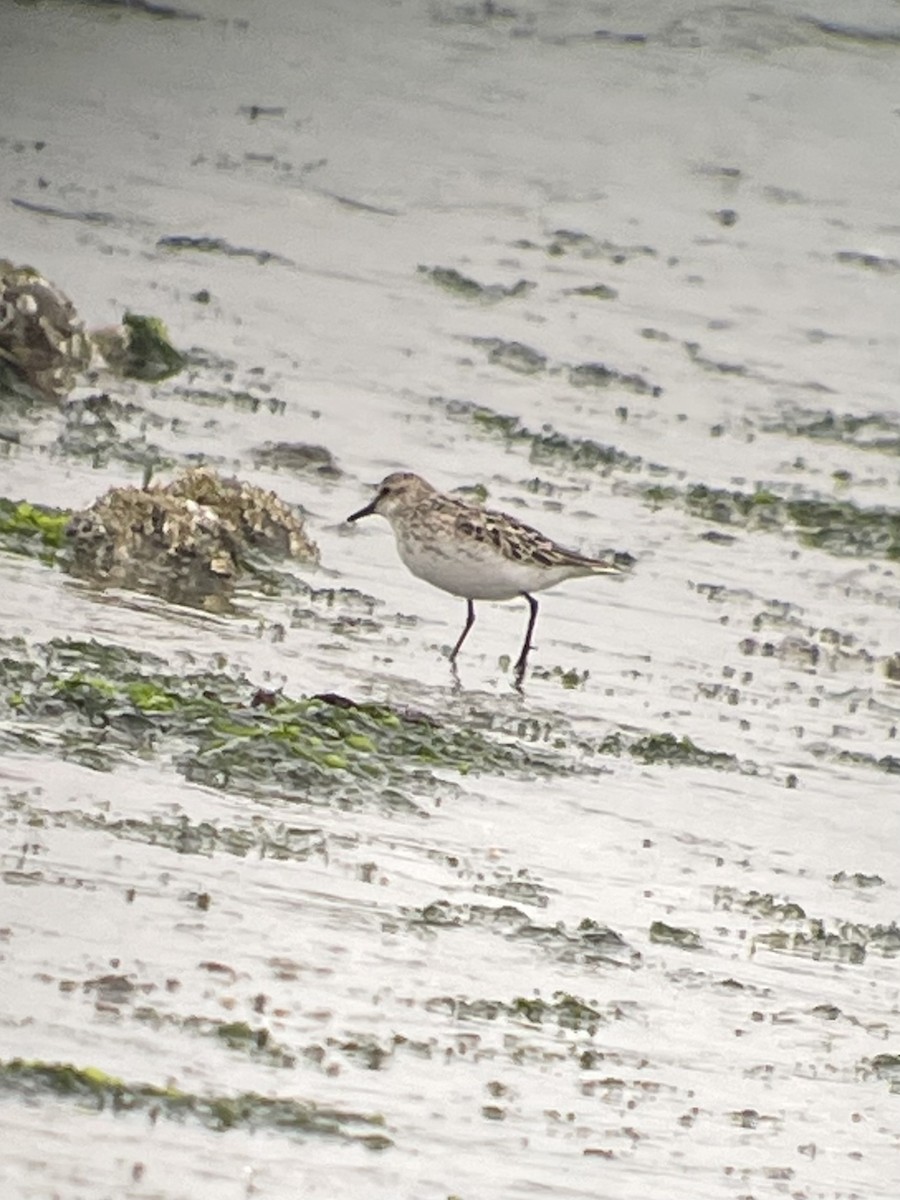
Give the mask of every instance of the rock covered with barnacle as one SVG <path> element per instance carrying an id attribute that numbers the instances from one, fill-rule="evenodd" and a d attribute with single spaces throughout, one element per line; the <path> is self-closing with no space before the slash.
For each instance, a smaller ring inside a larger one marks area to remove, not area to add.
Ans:
<path id="1" fill-rule="evenodd" d="M 239 578 L 248 571 L 253 556 L 289 557 L 313 564 L 318 562 L 318 547 L 307 537 L 301 517 L 274 493 L 233 478 L 224 478 L 209 468 L 195 468 L 167 485 L 113 488 L 84 511 L 73 515 L 65 532 L 69 543 L 68 568 L 72 574 L 100 585 L 146 591 L 172 602 L 213 609 L 227 602 Z"/>
<path id="2" fill-rule="evenodd" d="M 211 468 L 199 467 L 187 472 L 161 489 L 169 496 L 214 510 L 248 550 L 255 550 L 272 557 L 292 557 L 308 562 L 318 562 L 318 549 L 306 534 L 303 522 L 295 510 L 272 492 L 236 478 L 224 478 Z"/>
<path id="3" fill-rule="evenodd" d="M 68 393 L 81 373 L 90 365 L 92 354 L 91 342 L 73 304 L 63 292 L 29 266 L 16 266 L 7 260 L 0 260 L 0 381 L 14 391 L 23 384 L 33 392 L 46 399 L 57 399 Z"/>
<path id="4" fill-rule="evenodd" d="M 156 383 L 182 370 L 187 360 L 171 343 L 163 323 L 156 318 L 125 312 L 121 325 L 87 332 L 70 298 L 33 268 L 0 259 L 0 388 L 47 400 L 57 400 L 67 395 L 87 370 L 105 364 L 112 375 Z"/>

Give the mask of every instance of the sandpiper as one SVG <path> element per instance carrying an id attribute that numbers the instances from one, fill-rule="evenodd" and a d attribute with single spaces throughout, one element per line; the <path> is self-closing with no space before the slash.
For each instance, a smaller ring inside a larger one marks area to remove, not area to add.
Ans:
<path id="1" fill-rule="evenodd" d="M 504 601 L 521 596 L 529 602 L 530 615 L 523 645 L 515 666 L 516 684 L 522 683 L 539 606 L 532 594 L 570 578 L 598 574 L 618 575 L 623 573 L 613 561 L 588 557 L 558 545 L 543 534 L 509 514 L 487 510 L 442 493 L 416 474 L 401 471 L 385 477 L 372 501 L 346 519 L 351 522 L 376 513 L 386 518 L 392 526 L 400 558 L 413 574 L 448 593 L 467 600 L 467 621 L 449 657 L 454 662 L 475 620 L 474 600 Z"/>

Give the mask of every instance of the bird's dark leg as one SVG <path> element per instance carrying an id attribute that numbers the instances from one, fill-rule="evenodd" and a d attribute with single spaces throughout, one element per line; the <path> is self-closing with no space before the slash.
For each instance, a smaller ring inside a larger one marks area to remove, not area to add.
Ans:
<path id="1" fill-rule="evenodd" d="M 519 657 L 515 665 L 515 675 L 516 683 L 520 684 L 524 676 L 528 655 L 531 648 L 531 640 L 538 613 L 538 602 L 533 596 L 527 593 L 521 593 L 528 602 L 530 607 L 530 616 L 525 637 Z"/>
<path id="2" fill-rule="evenodd" d="M 469 598 L 467 601 L 467 617 L 465 625 L 450 655 L 450 662 L 455 662 L 458 653 L 470 630 L 475 620 L 474 602 Z"/>

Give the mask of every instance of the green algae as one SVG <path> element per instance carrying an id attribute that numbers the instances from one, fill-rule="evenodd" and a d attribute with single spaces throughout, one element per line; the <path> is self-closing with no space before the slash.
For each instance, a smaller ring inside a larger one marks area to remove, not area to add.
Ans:
<path id="1" fill-rule="evenodd" d="M 495 897 L 511 904 L 525 904 L 540 908 L 547 908 L 550 902 L 550 893 L 546 886 L 530 878 L 528 871 L 522 868 L 513 875 L 501 870 L 497 871 L 492 882 L 475 883 L 473 890 L 478 893 Z"/>
<path id="2" fill-rule="evenodd" d="M 789 531 L 804 545 L 837 555 L 882 557 L 892 560 L 900 559 L 900 511 L 882 506 L 864 508 L 848 500 L 813 498 L 784 498 L 766 487 L 746 492 L 695 484 L 684 490 L 669 486 L 652 485 L 643 489 L 643 499 L 653 507 L 672 505 L 684 507 L 692 516 L 719 524 L 744 528 L 753 531 Z"/>
<path id="3" fill-rule="evenodd" d="M 866 1077 L 873 1075 L 889 1084 L 890 1093 L 900 1095 L 900 1054 L 883 1053 L 874 1056 L 870 1059 L 864 1059 L 860 1065 L 860 1074 Z"/>
<path id="4" fill-rule="evenodd" d="M 609 1021 L 609 1017 L 598 1009 L 595 1002 L 589 1003 L 578 997 L 562 991 L 555 991 L 551 1001 L 545 1001 L 538 997 L 518 997 L 513 1000 L 510 1006 L 511 1015 L 522 1018 L 535 1025 L 555 1024 L 560 1028 L 574 1031 L 585 1030 L 592 1035 L 600 1025 Z"/>
<path id="5" fill-rule="evenodd" d="M 582 231 L 561 228 L 552 232 L 549 241 L 542 246 L 528 241 L 520 241 L 515 243 L 516 248 L 526 250 L 541 250 L 551 257 L 560 257 L 572 255 L 585 259 L 601 258 L 618 265 L 624 264 L 636 258 L 657 257 L 657 251 L 646 245 L 626 245 L 598 239 Z"/>
<path id="6" fill-rule="evenodd" d="M 838 555 L 882 557 L 892 560 L 900 560 L 900 511 L 882 506 L 864 508 L 848 500 L 809 498 L 784 498 L 765 488 L 758 488 L 752 493 L 709 487 L 699 484 L 689 487 L 681 499 L 691 515 L 718 523 L 743 526 L 750 529 L 792 529 L 802 544 Z M 653 494 L 652 499 L 657 502 L 663 497 Z"/>
<path id="7" fill-rule="evenodd" d="M 856 448 L 900 456 L 900 418 L 888 412 L 862 415 L 805 409 L 792 407 L 784 410 L 778 417 L 762 422 L 762 429 L 768 433 L 781 433 L 800 438 L 850 445 Z"/>
<path id="8" fill-rule="evenodd" d="M 58 550 L 64 545 L 66 527 L 72 514 L 66 511 L 23 501 L 16 502 L 0 497 L 0 548 L 18 554 L 36 554 L 44 561 L 54 561 Z"/>
<path id="9" fill-rule="evenodd" d="M 496 1021 L 501 1018 L 536 1026 L 553 1026 L 572 1032 L 584 1031 L 593 1035 L 601 1025 L 607 1024 L 618 1015 L 614 1009 L 605 1013 L 594 1001 L 587 1002 L 581 998 L 562 991 L 556 991 L 548 1001 L 537 995 L 528 997 L 518 996 L 508 1000 L 456 997 L 434 997 L 426 1003 L 426 1010 L 434 1012 L 442 1012 L 462 1021 L 473 1020 Z"/>
<path id="10" fill-rule="evenodd" d="M 777 926 L 754 935 L 751 944 L 753 954 L 762 949 L 814 960 L 858 964 L 864 962 L 870 953 L 889 959 L 900 956 L 900 928 L 896 923 L 871 925 L 837 918 L 828 920 L 808 915 L 802 906 L 790 900 L 755 891 L 744 892 L 732 887 L 716 887 L 714 895 L 714 906 L 725 911 L 741 911 L 760 921 L 776 922 Z M 841 884 L 843 873 L 839 873 L 832 881 Z"/>
<path id="11" fill-rule="evenodd" d="M 161 431 L 171 427 L 171 423 L 156 412 L 132 401 L 119 399 L 106 393 L 96 393 L 85 397 L 75 396 L 68 400 L 60 415 L 62 423 L 54 448 L 57 453 L 66 457 L 86 460 L 96 468 L 114 462 L 127 464 L 142 473 L 174 468 L 177 464 L 178 456 L 166 451 L 148 436 L 151 430 Z"/>
<path id="12" fill-rule="evenodd" d="M 605 300 L 613 300 L 618 298 L 618 290 L 603 283 L 598 283 L 593 285 L 588 285 L 577 287 L 572 289 L 568 289 L 568 294 L 584 296 L 589 298 Z"/>
<path id="13" fill-rule="evenodd" d="M 577 469 L 596 471 L 605 476 L 614 470 L 630 472 L 641 469 L 643 462 L 640 456 L 630 454 L 616 447 L 587 438 L 569 438 L 549 430 L 537 433 L 525 429 L 521 433 L 524 440 L 529 443 L 529 460 L 536 465 L 552 464 L 561 459 Z"/>
<path id="14" fill-rule="evenodd" d="M 566 368 L 569 382 L 573 387 L 580 388 L 591 387 L 601 389 L 613 387 L 625 389 L 639 395 L 660 396 L 662 388 L 647 381 L 643 376 L 633 373 L 626 373 L 600 362 L 588 362 L 570 365 Z M 519 373 L 533 375 L 547 370 L 550 366 L 547 356 L 527 345 L 492 337 L 473 337 L 472 343 L 487 352 L 489 362 Z"/>
<path id="15" fill-rule="evenodd" d="M 873 253 L 848 250 L 834 252 L 834 257 L 837 262 L 850 265 L 883 274 L 892 274 L 900 272 L 900 260 L 889 258 Z"/>
<path id="16" fill-rule="evenodd" d="M 836 754 L 836 761 L 859 766 L 873 767 L 889 774 L 900 774 L 900 755 L 886 755 L 878 756 L 866 752 L 842 750 Z"/>
<path id="17" fill-rule="evenodd" d="M 269 1130 L 291 1136 L 329 1136 L 364 1145 L 371 1149 L 382 1150 L 392 1145 L 391 1139 L 381 1131 L 385 1123 L 381 1116 L 360 1114 L 287 1098 L 271 1098 L 250 1091 L 233 1095 L 204 1096 L 171 1086 L 165 1087 L 143 1083 L 128 1083 L 97 1068 L 17 1058 L 0 1062 L 0 1090 L 20 1096 L 31 1103 L 52 1097 L 70 1099 L 99 1111 L 109 1110 L 117 1114 L 146 1111 L 159 1118 L 181 1121 L 189 1119 L 217 1133 L 232 1129 Z"/>
<path id="18" fill-rule="evenodd" d="M 299 474 L 308 474 L 320 478 L 332 480 L 340 478 L 343 473 L 337 464 L 335 457 L 327 447 L 308 443 L 281 441 L 276 442 L 268 441 L 252 450 L 253 461 L 258 465 L 262 465 Z"/>
<path id="19" fill-rule="evenodd" d="M 660 396 L 662 388 L 647 381 L 643 376 L 632 373 L 625 373 L 601 363 L 594 362 L 580 364 L 570 367 L 568 373 L 570 383 L 577 387 L 587 387 L 606 388 L 613 386 L 624 388 L 640 395 Z"/>
<path id="20" fill-rule="evenodd" d="M 678 737 L 671 733 L 650 734 L 635 736 L 615 732 L 606 736 L 597 748 L 599 754 L 619 756 L 626 754 L 641 763 L 650 764 L 663 763 L 670 766 L 694 766 L 711 767 L 718 770 L 738 771 L 753 775 L 757 769 L 754 764 L 742 762 L 733 754 L 700 748 L 687 736 Z"/>
<path id="21" fill-rule="evenodd" d="M 166 392 L 174 398 L 201 407 L 223 408 L 227 407 L 253 415 L 262 411 L 281 417 L 286 411 L 287 403 L 275 396 L 260 396 L 247 388 L 229 387 L 224 383 L 205 386 L 193 382 L 187 385 L 180 383 Z M 202 362 L 199 366 L 209 366 L 214 365 L 224 374 L 231 375 L 235 368 L 235 364 L 225 362 L 213 364 Z M 191 366 L 195 362 L 192 355 Z"/>
<path id="22" fill-rule="evenodd" d="M 690 515 L 707 522 L 754 531 L 770 531 L 790 534 L 804 545 L 836 555 L 881 557 L 893 561 L 900 560 L 900 510 L 880 506 L 864 507 L 846 499 L 811 496 L 784 497 L 767 487 L 758 486 L 752 491 L 712 487 L 699 483 L 682 486 L 641 482 L 635 490 L 652 509 L 665 506 L 680 507 Z M 538 465 L 561 461 L 571 468 L 607 475 L 614 471 L 660 475 L 675 474 L 670 468 L 589 438 L 570 437 L 545 426 L 536 433 L 514 416 L 506 415 L 470 401 L 453 401 L 438 397 L 433 402 L 442 406 L 450 417 L 473 422 L 481 431 L 501 437 L 510 448 L 526 448 L 530 461 Z M 584 375 L 602 383 L 607 369 Z"/>
<path id="23" fill-rule="evenodd" d="M 710 358 L 701 353 L 700 343 L 694 342 L 684 342 L 683 346 L 691 361 L 696 365 L 707 371 L 723 375 L 748 376 L 750 373 L 744 364 L 727 362 Z"/>
<path id="24" fill-rule="evenodd" d="M 371 778 L 383 778 L 386 761 L 404 759 L 412 766 L 447 767 L 463 775 L 475 771 L 517 769 L 538 766 L 538 758 L 509 743 L 497 742 L 469 729 L 448 728 L 426 718 L 407 716 L 380 704 L 363 704 L 346 707 L 314 697 L 302 700 L 283 699 L 262 718 L 258 715 L 249 720 L 242 714 L 216 729 L 202 749 L 203 762 L 217 771 L 225 770 L 232 781 L 241 775 L 241 745 L 254 740 L 264 743 L 261 754 L 270 767 L 290 779 L 292 765 L 311 764 L 330 771 L 340 771 Z"/>
<path id="25" fill-rule="evenodd" d="M 286 789 L 312 802 L 342 793 L 346 803 L 375 802 L 392 809 L 418 810 L 405 794 L 410 784 L 427 787 L 436 782 L 433 771 L 550 774 L 562 766 L 558 753 L 491 733 L 374 703 L 358 703 L 333 694 L 293 699 L 269 692 L 266 703 L 256 702 L 255 688 L 245 676 L 197 670 L 178 676 L 157 658 L 94 642 L 58 640 L 32 649 L 17 639 L 0 643 L 0 735 L 0 741 L 32 746 L 34 737 L 59 746 L 67 756 L 96 769 L 108 769 L 128 752 L 168 757 L 187 778 L 216 787 L 245 787 L 259 795 Z"/>
<path id="26" fill-rule="evenodd" d="M 431 715 L 329 693 L 295 698 L 258 688 L 239 671 L 190 669 L 179 675 L 160 657 L 91 641 L 61 639 L 31 647 L 22 639 L 0 640 L 0 748 L 57 753 L 92 770 L 107 771 L 128 760 L 160 761 L 192 783 L 310 806 L 375 807 L 385 812 L 429 816 L 436 798 L 453 794 L 452 778 L 491 773 L 533 782 L 565 775 L 608 775 L 605 759 L 626 757 L 641 763 L 757 774 L 756 765 L 667 732 L 613 730 L 600 740 L 579 736 L 557 718 L 539 719 L 492 709 Z M 299 826 L 196 821 L 179 812 L 147 820 L 73 811 L 66 820 L 124 839 L 168 846 L 179 853 L 298 858 L 320 851 L 318 831 Z M 544 892 L 527 881 L 510 879 L 489 893 L 530 904 L 545 903 Z M 559 676 L 563 687 L 581 686 L 583 678 Z M 34 811 L 33 820 L 60 821 L 59 815 Z"/>
<path id="27" fill-rule="evenodd" d="M 135 707 L 144 712 L 170 712 L 174 710 L 177 704 L 177 697 L 152 680 L 140 680 L 126 685 L 126 694 Z"/>
<path id="28" fill-rule="evenodd" d="M 528 280 L 520 279 L 513 285 L 490 284 L 486 285 L 462 274 L 454 268 L 432 267 L 418 265 L 418 272 L 443 289 L 466 299 L 485 301 L 492 301 L 524 295 L 533 290 L 536 285 Z"/>
<path id="29" fill-rule="evenodd" d="M 467 401 L 449 401 L 439 397 L 433 401 L 445 408 L 447 415 L 453 418 L 472 421 L 480 430 L 501 436 L 509 445 L 520 445 L 528 449 L 530 461 L 537 463 L 547 463 L 562 459 L 580 469 L 597 470 L 604 474 L 611 470 L 638 471 L 644 466 L 644 460 L 639 456 L 631 455 L 614 447 L 585 438 L 568 438 L 546 426 L 537 433 L 524 426 L 518 417 L 498 413 L 486 406 Z"/>
<path id="30" fill-rule="evenodd" d="M 653 921 L 649 930 L 649 939 L 652 943 L 673 945 L 683 949 L 698 949 L 702 947 L 702 942 L 698 932 L 689 928 L 672 926 L 662 921 Z"/>
<path id="31" fill-rule="evenodd" d="M 150 818 L 114 817 L 102 812 L 87 812 L 75 807 L 52 809 L 41 805 L 27 795 L 1 794 L 5 811 L 27 828 L 54 828 L 79 829 L 105 834 L 123 841 L 167 848 L 178 854 L 210 858 L 222 853 L 237 858 L 252 858 L 297 862 L 325 853 L 325 836 L 319 827 L 294 825 L 284 821 L 266 821 L 256 818 L 242 826 L 215 820 L 192 820 L 187 813 L 172 817 L 159 815 Z"/>
<path id="32" fill-rule="evenodd" d="M 843 920 L 826 921 L 818 918 L 805 918 L 789 930 L 777 929 L 754 936 L 752 944 L 754 953 L 760 948 L 819 961 L 826 961 L 861 964 L 871 952 L 888 959 L 900 955 L 900 927 L 895 923 L 870 925 Z"/>
<path id="33" fill-rule="evenodd" d="M 520 1024 L 524 1021 L 527 1025 L 556 1027 L 571 1032 L 586 1032 L 593 1036 L 600 1026 L 618 1018 L 617 1008 L 611 1005 L 605 1013 L 595 1001 L 585 1001 L 564 991 L 554 991 L 549 1001 L 539 996 L 515 996 L 508 1000 L 486 1000 L 480 997 L 475 1000 L 462 996 L 434 996 L 424 1004 L 429 1013 L 443 1013 L 461 1021 L 496 1021 L 503 1018 Z"/>
<path id="34" fill-rule="evenodd" d="M 739 910 L 761 918 L 788 921 L 805 920 L 806 916 L 804 909 L 793 901 L 778 899 L 771 893 L 763 893 L 753 890 L 745 893 L 731 886 L 720 886 L 715 889 L 713 900 L 714 906 L 725 911 Z"/>
<path id="35" fill-rule="evenodd" d="M 254 1028 L 244 1021 L 224 1021 L 194 1017 L 177 1018 L 170 1014 L 160 1014 L 151 1008 L 143 1007 L 133 1010 L 134 1018 L 157 1029 L 163 1026 L 173 1026 L 182 1032 L 214 1038 L 229 1050 L 280 1069 L 290 1069 L 296 1066 L 297 1057 L 275 1041 L 268 1029 L 262 1026 Z"/>
<path id="36" fill-rule="evenodd" d="M 235 245 L 220 237 L 184 235 L 166 235 L 159 238 L 156 243 L 158 248 L 177 252 L 193 252 L 251 259 L 261 266 L 271 263 L 293 266 L 290 260 L 276 252 Z"/>
<path id="37" fill-rule="evenodd" d="M 862 890 L 885 886 L 885 881 L 879 874 L 868 874 L 860 872 L 849 873 L 842 870 L 833 875 L 831 882 L 838 887 L 845 887 L 856 888 Z"/>
<path id="38" fill-rule="evenodd" d="M 479 929 L 502 936 L 509 941 L 522 941 L 535 947 L 556 961 L 586 963 L 607 963 L 615 965 L 634 965 L 638 958 L 621 935 L 606 925 L 585 917 L 574 929 L 569 929 L 561 922 L 553 926 L 537 925 L 528 914 L 511 904 L 492 906 L 476 904 L 454 904 L 442 899 L 420 908 L 400 908 L 395 915 L 385 918 L 384 928 L 392 932 L 403 928 L 429 936 L 437 932 L 464 928 Z"/>
<path id="39" fill-rule="evenodd" d="M 161 1012 L 150 1004 L 134 1004 L 136 999 L 158 990 L 158 985 L 151 982 L 139 982 L 131 975 L 107 975 L 99 978 L 80 981 L 67 977 L 58 981 L 60 991 L 65 994 L 80 991 L 93 997 L 97 1007 L 107 1013 L 114 1010 L 119 1015 L 125 1015 L 155 1031 L 166 1029 L 187 1035 L 214 1040 L 231 1052 L 272 1067 L 288 1069 L 296 1066 L 297 1056 L 277 1042 L 269 1029 L 262 1025 L 252 1026 L 247 1021 L 233 1021 L 197 1016 L 182 1016 L 169 1012 Z M 88 1081 L 100 1086 L 109 1082 L 102 1072 L 89 1068 L 82 1071 Z M 70 1081 L 70 1074 L 67 1070 L 63 1076 L 64 1081 Z"/>
<path id="40" fill-rule="evenodd" d="M 157 318 L 126 312 L 123 318 L 123 324 L 128 331 L 128 343 L 123 374 L 127 376 L 150 382 L 157 382 L 181 371 L 187 363 L 185 356 L 175 349 L 171 343 L 164 323 Z"/>
<path id="41" fill-rule="evenodd" d="M 534 375 L 547 369 L 547 357 L 536 350 L 522 343 L 491 337 L 473 337 L 472 343 L 486 352 L 489 362 L 521 374 Z"/>

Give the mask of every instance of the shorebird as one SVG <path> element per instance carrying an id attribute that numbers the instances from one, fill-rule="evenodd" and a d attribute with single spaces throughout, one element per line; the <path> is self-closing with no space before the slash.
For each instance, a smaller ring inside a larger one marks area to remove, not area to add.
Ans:
<path id="1" fill-rule="evenodd" d="M 539 605 L 532 593 L 546 589 L 566 579 L 597 574 L 620 575 L 623 571 L 610 559 L 592 558 L 560 546 L 545 535 L 508 514 L 481 508 L 440 492 L 421 477 L 411 472 L 397 472 L 385 477 L 372 501 L 346 519 L 350 522 L 375 514 L 385 517 L 393 529 L 400 558 L 412 574 L 450 594 L 467 600 L 466 623 L 449 656 L 453 664 L 475 620 L 474 600 L 504 601 L 522 596 L 531 608 L 523 644 L 514 669 L 517 686 L 524 677 Z"/>

